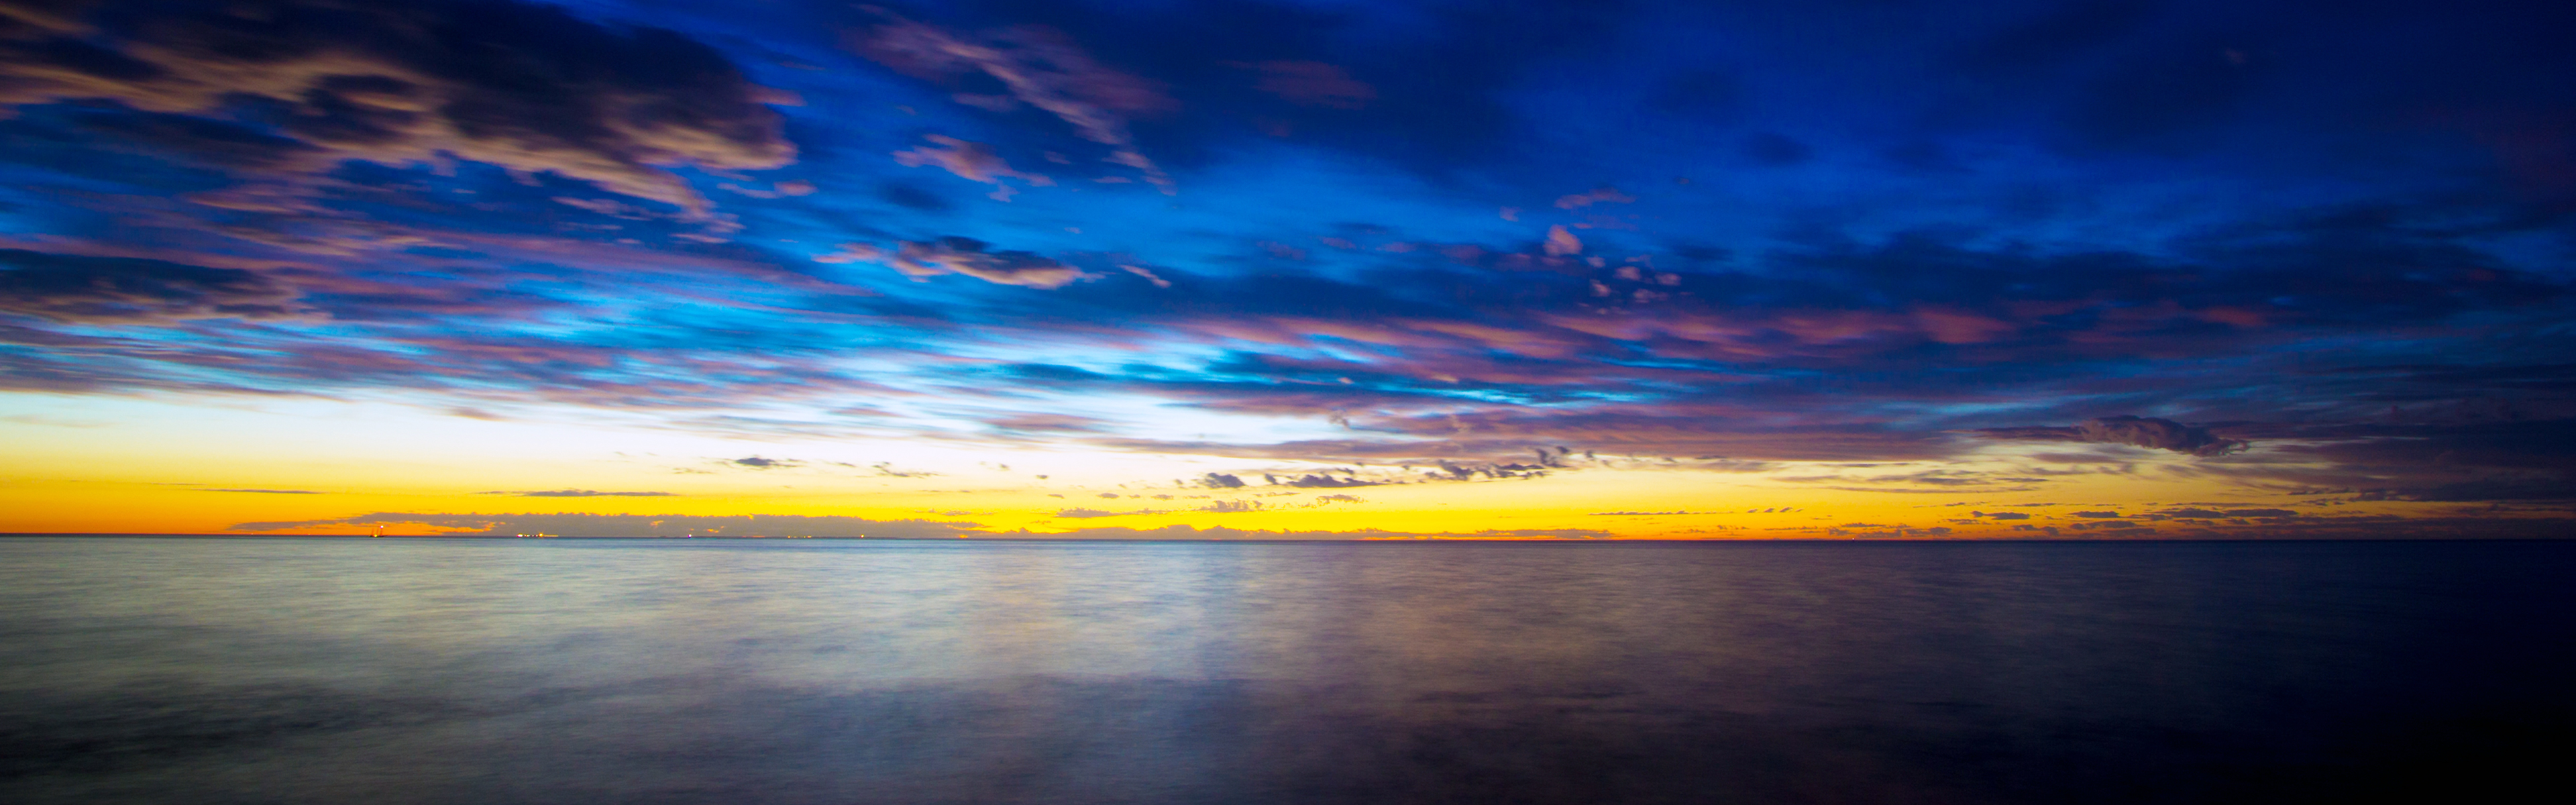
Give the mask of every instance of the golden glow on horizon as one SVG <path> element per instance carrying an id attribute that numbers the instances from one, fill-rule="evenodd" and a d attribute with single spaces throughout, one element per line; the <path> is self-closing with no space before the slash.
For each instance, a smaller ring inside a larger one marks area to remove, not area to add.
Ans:
<path id="1" fill-rule="evenodd" d="M 1613 459 L 1536 478 L 1431 481 L 1425 468 L 1355 467 L 1363 479 L 1416 479 L 1411 483 L 1329 488 L 1269 486 L 1260 475 L 1327 474 L 1333 465 L 1249 458 L 1134 454 L 899 440 L 744 439 L 609 423 L 473 419 L 392 404 L 237 400 L 230 406 L 177 405 L 143 399 L 10 395 L 4 427 L 12 448 L 0 462 L 0 532 L 222 533 L 241 523 L 345 520 L 375 513 L 486 514 L 559 513 L 709 516 L 756 514 L 976 523 L 979 530 L 1053 534 L 1100 528 L 1223 527 L 1250 531 L 1361 532 L 1509 536 L 1574 529 L 1632 538 L 1999 537 L 2088 536 L 2163 509 L 2186 507 L 2318 511 L 2299 496 L 2236 485 L 2202 474 L 2170 471 L 2189 457 L 2143 450 L 2127 465 L 2031 479 L 2030 446 L 1996 443 L 1951 460 L 1906 462 L 1774 462 L 1755 471 L 1725 471 Z M 2337 505 L 2330 514 L 2410 516 L 2437 510 L 2432 504 L 2376 502 Z M 371 533 L 376 525 L 325 522 L 274 533 Z M 410 535 L 479 530 L 395 522 L 385 532 Z M 1900 480 L 1929 471 L 1974 482 L 1950 487 Z M 1243 488 L 1210 488 L 1199 481 L 1211 472 L 1246 478 Z M 529 496 L 567 490 L 664 495 Z M 764 470 L 741 462 L 754 456 L 774 463 Z"/>

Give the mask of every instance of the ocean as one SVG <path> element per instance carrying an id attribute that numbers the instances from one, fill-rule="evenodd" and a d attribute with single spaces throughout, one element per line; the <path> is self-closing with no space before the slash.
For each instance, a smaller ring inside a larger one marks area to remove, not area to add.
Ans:
<path id="1" fill-rule="evenodd" d="M 0 803 L 2284 803 L 2369 799 L 2496 800 L 2533 783 L 2559 790 L 2576 736 L 2576 542 L 1710 543 L 1154 543 L 717 540 L 0 537 Z"/>

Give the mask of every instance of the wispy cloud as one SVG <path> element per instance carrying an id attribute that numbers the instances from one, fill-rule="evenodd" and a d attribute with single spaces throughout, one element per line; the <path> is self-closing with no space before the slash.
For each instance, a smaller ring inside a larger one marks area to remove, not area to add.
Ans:
<path id="1" fill-rule="evenodd" d="M 1146 181 L 1171 194 L 1176 185 L 1158 166 L 1139 151 L 1127 122 L 1132 115 L 1165 111 L 1176 105 L 1151 82 L 1104 66 L 1058 31 L 1028 26 L 968 35 L 889 15 L 889 20 L 850 38 L 855 50 L 895 69 L 931 78 L 948 78 L 967 71 L 979 72 L 1002 85 L 1008 97 L 960 96 L 960 100 L 986 109 L 1007 110 L 1015 100 L 1054 115 L 1074 127 L 1083 138 L 1110 148 L 1106 161 L 1137 169 Z"/>
<path id="2" fill-rule="evenodd" d="M 527 172 L 550 172 L 630 195 L 703 212 L 706 200 L 662 166 L 691 165 L 713 170 L 773 168 L 787 163 L 795 153 L 765 101 L 774 100 L 717 51 L 670 30 L 606 28 L 548 6 L 518 3 L 417 2 L 396 7 L 355 7 L 300 0 L 265 0 L 244 6 L 167 11 L 143 26 L 70 24 L 93 35 L 76 46 L 20 51 L 0 63 L 9 84 L 0 103 L 19 105 L 74 99 L 111 99 L 148 112 L 190 114 L 217 121 L 245 97 L 284 107 L 276 126 L 206 124 L 171 132 L 163 144 L 225 165 L 239 174 L 308 183 L 349 159 L 389 165 L 441 164 L 460 158 Z M 289 195 L 246 193 L 207 201 L 245 209 L 299 203 Z M 507 74 L 475 68 L 497 59 L 524 66 Z M 471 41 L 436 35 L 441 30 L 475 30 Z M 263 47 L 226 46 L 253 36 Z"/>

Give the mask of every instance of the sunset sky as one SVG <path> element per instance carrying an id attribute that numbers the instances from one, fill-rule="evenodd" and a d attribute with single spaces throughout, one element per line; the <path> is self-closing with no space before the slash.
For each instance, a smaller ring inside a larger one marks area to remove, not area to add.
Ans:
<path id="1" fill-rule="evenodd" d="M 1179 2 L 444 2 L 0 0 L 0 532 L 487 533 L 1266 538 L 2522 537 L 2566 535 L 2576 514 L 2576 4 L 2525 2 Z"/>

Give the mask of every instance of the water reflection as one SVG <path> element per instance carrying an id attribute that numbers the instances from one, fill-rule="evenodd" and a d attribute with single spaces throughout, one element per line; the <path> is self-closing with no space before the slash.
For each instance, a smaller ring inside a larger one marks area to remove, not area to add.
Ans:
<path id="1" fill-rule="evenodd" d="M 2447 797 L 2532 776 L 2567 750 L 2569 640 L 2576 612 L 2558 581 L 2576 567 L 2576 545 L 2541 543 L 2010 545 L 1438 545 L 20 538 L 0 541 L 0 793 L 5 802 L 1798 802 L 2309 801 L 2420 784 Z"/>

